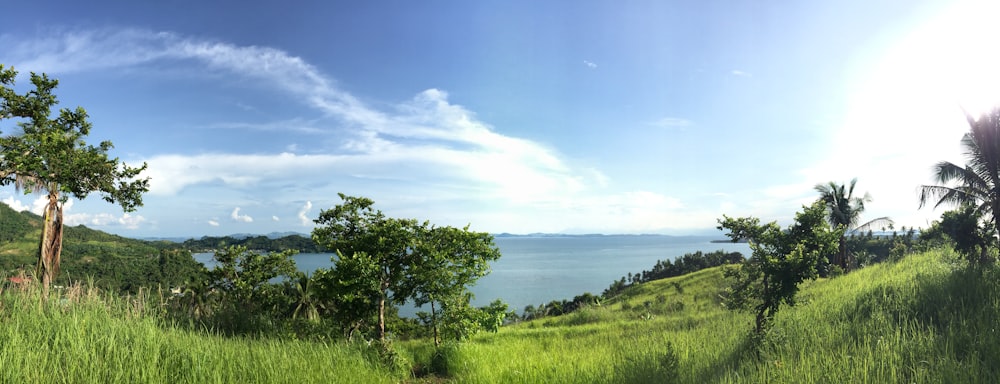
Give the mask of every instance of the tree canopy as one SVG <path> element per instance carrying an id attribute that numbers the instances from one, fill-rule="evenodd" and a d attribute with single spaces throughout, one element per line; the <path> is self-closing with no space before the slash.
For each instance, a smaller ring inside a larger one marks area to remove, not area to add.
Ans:
<path id="1" fill-rule="evenodd" d="M 1000 107 L 996 107 L 977 118 L 967 112 L 965 113 L 970 129 L 962 138 L 961 144 L 965 151 L 966 162 L 965 166 L 960 166 L 947 161 L 940 162 L 934 166 L 934 175 L 938 185 L 921 185 L 919 199 L 920 207 L 932 202 L 935 208 L 942 205 L 961 206 L 968 203 L 975 209 L 970 214 L 993 222 L 989 229 L 992 237 L 996 237 L 996 229 L 1000 227 Z"/>
<path id="2" fill-rule="evenodd" d="M 724 215 L 720 220 L 718 229 L 729 231 L 725 234 L 734 241 L 748 240 L 752 253 L 751 257 L 738 268 L 730 269 L 726 273 L 735 280 L 726 297 L 727 306 L 734 309 L 749 309 L 756 313 L 755 334 L 759 336 L 765 333 L 771 320 L 782 304 L 794 305 L 799 283 L 818 276 L 816 266 L 819 259 L 836 252 L 843 228 L 831 229 L 826 220 L 825 205 L 821 200 L 804 207 L 802 212 L 796 214 L 795 223 L 783 231 L 776 222 L 761 225 L 759 219 L 754 217 L 732 218 Z"/>
<path id="3" fill-rule="evenodd" d="M 138 178 L 139 174 L 146 169 L 146 165 L 135 168 L 123 164 L 116 158 L 109 158 L 108 151 L 114 147 L 110 141 L 104 141 L 95 146 L 87 144 L 84 140 L 92 128 L 84 108 L 62 109 L 53 118 L 51 109 L 59 103 L 53 91 L 59 82 L 44 75 L 31 74 L 30 79 L 35 89 L 19 95 L 13 88 L 17 72 L 0 64 L 0 119 L 16 119 L 19 132 L 0 137 L 0 186 L 14 184 L 17 189 L 30 193 L 46 193 L 49 200 L 44 212 L 45 224 L 41 241 L 37 272 L 46 288 L 58 272 L 62 247 L 62 204 L 69 195 L 82 200 L 92 193 L 99 193 L 105 201 L 122 206 L 123 211 L 130 212 L 142 205 L 142 194 L 148 190 L 148 178 Z"/>
<path id="4" fill-rule="evenodd" d="M 410 299 L 419 305 L 430 303 L 448 303 L 453 315 L 463 312 L 468 304 L 468 286 L 489 271 L 488 263 L 501 257 L 491 235 L 449 227 L 433 227 L 413 219 L 390 218 L 373 208 L 374 203 L 371 199 L 338 194 L 344 202 L 332 209 L 321 211 L 313 235 L 314 241 L 337 253 L 333 269 L 316 271 L 319 284 L 339 309 L 337 316 L 349 335 L 364 325 L 373 316 L 377 316 L 377 337 L 384 341 L 387 308 L 392 309 Z M 431 324 L 436 329 L 436 320 Z"/>

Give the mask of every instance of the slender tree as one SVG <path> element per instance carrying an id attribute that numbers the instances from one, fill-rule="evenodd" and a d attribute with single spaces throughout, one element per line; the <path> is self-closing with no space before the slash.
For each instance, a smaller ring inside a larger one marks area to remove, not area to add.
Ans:
<path id="1" fill-rule="evenodd" d="M 934 166 L 934 176 L 939 185 L 921 185 L 919 199 L 921 208 L 929 202 L 934 202 L 934 208 L 943 205 L 959 206 L 970 203 L 974 208 L 974 214 L 992 222 L 992 236 L 996 239 L 996 231 L 1000 226 L 1000 105 L 976 118 L 964 110 L 970 129 L 961 139 L 961 144 L 965 151 L 966 163 L 964 167 L 945 161 L 940 162 Z"/>
<path id="2" fill-rule="evenodd" d="M 16 189 L 31 193 L 45 193 L 49 200 L 44 209 L 44 224 L 36 273 L 40 278 L 46 293 L 51 282 L 58 275 L 62 246 L 63 204 L 69 196 L 84 200 L 90 193 L 98 192 L 106 202 L 120 205 L 124 211 L 130 212 L 142 205 L 142 194 L 148 190 L 148 178 L 138 178 L 139 174 L 146 169 L 146 165 L 136 168 L 128 167 L 116 158 L 109 158 L 108 151 L 114 147 L 110 141 L 103 141 L 97 146 L 88 145 L 84 140 L 91 128 L 86 111 L 79 106 L 74 110 L 62 109 L 53 118 L 52 109 L 58 103 L 53 91 L 59 82 L 44 75 L 31 74 L 31 81 L 35 89 L 22 95 L 15 92 L 13 88 L 17 72 L 0 64 L 0 119 L 16 119 L 20 133 L 0 137 L 0 186 L 14 184 Z"/>
<path id="3" fill-rule="evenodd" d="M 849 266 L 850 255 L 847 248 L 846 233 L 866 230 L 876 225 L 887 223 L 891 225 L 892 220 L 887 217 L 880 217 L 858 225 L 861 215 L 865 209 L 864 203 L 872 201 L 871 197 L 867 192 L 861 198 L 854 195 L 857 180 L 855 177 L 847 185 L 830 182 L 826 184 L 819 184 L 815 186 L 815 190 L 820 193 L 820 200 L 826 208 L 827 220 L 833 228 L 843 228 L 842 235 L 839 241 L 839 250 L 833 263 L 840 265 L 845 271 Z"/>

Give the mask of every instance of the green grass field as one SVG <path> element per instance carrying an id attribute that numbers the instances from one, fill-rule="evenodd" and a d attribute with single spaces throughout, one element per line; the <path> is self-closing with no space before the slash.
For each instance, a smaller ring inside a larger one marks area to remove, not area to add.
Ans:
<path id="1" fill-rule="evenodd" d="M 155 308 L 150 308 L 146 299 L 104 297 L 92 290 L 77 289 L 62 292 L 62 297 L 43 301 L 37 292 L 3 292 L 0 301 L 0 382 L 45 383 L 376 383 L 399 381 L 363 354 L 363 348 L 340 343 L 322 344 L 294 341 L 255 340 L 215 336 L 205 333 L 185 331 L 160 323 Z"/>
<path id="2" fill-rule="evenodd" d="M 223 337 L 164 324 L 151 300 L 105 297 L 93 291 L 74 289 L 59 293 L 63 296 L 43 301 L 36 292 L 3 292 L 0 302 L 0 382 L 290 382 L 612 383 L 678 382 L 843 383 L 991 383 L 1000 381 L 1000 271 L 994 267 L 979 271 L 966 269 L 950 251 L 934 251 L 908 256 L 898 262 L 875 265 L 844 276 L 807 283 L 799 295 L 799 306 L 783 308 L 759 353 L 748 347 L 751 315 L 724 310 L 718 298 L 725 284 L 720 268 L 643 284 L 619 299 L 559 317 L 551 317 L 504 327 L 497 334 L 481 334 L 462 344 L 447 344 L 438 351 L 426 339 L 396 343 L 395 348 L 414 372 L 437 372 L 429 376 L 411 377 L 408 370 L 389 372 L 364 345 Z"/>
<path id="3" fill-rule="evenodd" d="M 481 335 L 473 341 L 446 349 L 447 373 L 459 383 L 543 382 L 552 383 L 656 382 L 865 383 L 992 383 L 1000 381 L 1000 285 L 997 270 L 970 271 L 952 261 L 956 258 L 951 252 L 937 251 L 909 256 L 899 262 L 876 265 L 844 276 L 807 283 L 799 296 L 799 305 L 781 310 L 761 352 L 757 353 L 747 346 L 752 316 L 723 309 L 718 296 L 724 283 L 719 267 L 643 285 L 625 300 L 561 317 L 534 321 L 507 327 L 495 335 Z M 419 342 L 410 347 L 419 352 Z"/>

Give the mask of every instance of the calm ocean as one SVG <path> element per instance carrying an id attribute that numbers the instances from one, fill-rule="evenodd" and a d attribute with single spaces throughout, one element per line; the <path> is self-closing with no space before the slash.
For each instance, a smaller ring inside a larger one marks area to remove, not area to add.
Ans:
<path id="1" fill-rule="evenodd" d="M 568 236 L 564 237 L 499 237 L 494 240 L 503 256 L 492 265 L 492 272 L 479 280 L 472 290 L 475 295 L 474 305 L 481 306 L 499 298 L 519 313 L 527 304 L 538 305 L 554 300 L 570 299 L 585 292 L 600 294 L 614 281 L 628 274 L 650 269 L 660 260 L 673 259 L 695 251 L 709 252 L 717 250 L 738 251 L 749 257 L 749 246 L 745 243 L 710 243 L 714 239 L 723 239 L 723 236 Z M 300 270 L 307 272 L 331 266 L 330 254 L 299 254 L 294 257 Z M 211 254 L 195 254 L 195 259 L 212 267 Z M 401 314 L 407 315 L 409 310 L 401 309 Z"/>

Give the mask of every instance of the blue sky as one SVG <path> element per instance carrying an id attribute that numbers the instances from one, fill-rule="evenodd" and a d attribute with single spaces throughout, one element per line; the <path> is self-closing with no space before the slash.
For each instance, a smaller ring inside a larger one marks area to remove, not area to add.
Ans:
<path id="1" fill-rule="evenodd" d="M 9 5 L 0 32 L 0 62 L 22 71 L 17 88 L 27 90 L 27 72 L 45 72 L 61 81 L 57 92 L 63 107 L 86 107 L 94 125 L 89 141 L 112 140 L 115 155 L 130 164 L 148 163 L 151 188 L 141 209 L 128 215 L 95 197 L 68 203 L 66 221 L 128 236 L 192 236 L 310 230 L 319 211 L 338 204 L 337 192 L 370 197 L 384 213 L 492 232 L 712 233 L 718 217 L 751 215 L 786 223 L 802 205 L 815 199 L 814 184 L 858 178 L 858 189 L 872 194 L 865 217 L 890 216 L 900 225 L 925 226 L 942 212 L 917 208 L 916 187 L 931 182 L 930 167 L 939 160 L 963 161 L 958 144 L 967 127 L 960 107 L 981 112 L 1000 91 L 1000 55 L 990 48 L 1000 29 L 989 17 L 999 10 L 991 2 L 871 1 L 646 1 L 318 2 L 173 1 L 151 2 L 33 2 Z M 20 209 L 39 209 L 38 197 L 2 188 L 0 200 Z M 15 131 L 12 121 L 2 121 L 0 132 Z"/>

